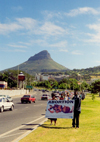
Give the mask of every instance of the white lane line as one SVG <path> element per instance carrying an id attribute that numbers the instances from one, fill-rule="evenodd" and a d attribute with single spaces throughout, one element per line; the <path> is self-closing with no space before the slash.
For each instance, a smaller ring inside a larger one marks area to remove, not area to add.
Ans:
<path id="1" fill-rule="evenodd" d="M 0 138 L 6 135 L 19 129 L 25 126 L 20 126 L 16 128 L 4 133 L 0 135 Z M 29 124 L 41 119 L 45 117 L 43 116 L 35 120 L 28 123 L 26 124 Z"/>
<path id="2" fill-rule="evenodd" d="M 21 132 L 19 133 L 15 133 L 17 134 L 8 135 L 0 138 L 3 138 L 1 139 L 8 137 L 15 136 L 13 135 L 18 135 L 22 133 L 26 133 L 25 132 Z"/>
<path id="3" fill-rule="evenodd" d="M 28 131 L 16 139 L 11 142 L 19 142 L 19 140 L 23 139 L 25 137 L 33 131 L 36 130 L 39 125 L 41 125 L 46 121 L 47 121 L 47 118 L 44 119 L 46 120 L 43 120 L 40 124 L 36 126 L 34 126 L 34 129 L 29 131 Z"/>

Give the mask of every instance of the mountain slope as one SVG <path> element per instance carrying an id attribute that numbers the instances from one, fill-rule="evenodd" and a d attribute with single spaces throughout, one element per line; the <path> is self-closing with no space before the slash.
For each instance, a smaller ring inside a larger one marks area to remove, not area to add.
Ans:
<path id="1" fill-rule="evenodd" d="M 25 71 L 30 74 L 33 74 L 37 72 L 47 72 L 58 71 L 67 70 L 69 69 L 61 65 L 56 62 L 51 58 L 49 53 L 47 53 L 49 52 L 45 50 L 43 51 L 42 51 L 35 55 L 31 57 L 25 62 L 19 65 L 19 69 L 23 71 Z M 13 70 L 17 70 L 18 68 L 18 66 L 16 66 L 12 68 L 9 69 Z"/>

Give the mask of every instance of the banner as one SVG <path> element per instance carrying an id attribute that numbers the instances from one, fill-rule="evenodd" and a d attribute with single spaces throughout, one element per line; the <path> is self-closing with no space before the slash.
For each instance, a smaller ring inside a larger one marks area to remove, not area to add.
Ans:
<path id="1" fill-rule="evenodd" d="M 66 118 L 73 119 L 74 107 L 74 100 L 68 100 L 70 101 L 64 100 L 49 100 L 47 103 L 46 113 L 45 117 L 48 118 Z"/>

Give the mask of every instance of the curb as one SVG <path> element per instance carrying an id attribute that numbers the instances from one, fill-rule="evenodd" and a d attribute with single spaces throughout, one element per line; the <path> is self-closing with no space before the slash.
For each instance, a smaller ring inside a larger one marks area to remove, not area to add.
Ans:
<path id="1" fill-rule="evenodd" d="M 47 118 L 44 118 L 46 119 L 39 123 L 41 124 L 38 125 L 33 127 L 32 126 L 33 130 L 28 131 L 24 133 L 24 134 L 20 136 L 16 139 L 10 142 L 18 142 L 25 137 L 35 130 L 46 121 L 47 121 Z"/>

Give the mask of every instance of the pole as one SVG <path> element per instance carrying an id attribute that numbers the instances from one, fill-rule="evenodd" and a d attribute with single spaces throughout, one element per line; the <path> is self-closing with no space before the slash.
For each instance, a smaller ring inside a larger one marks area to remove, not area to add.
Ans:
<path id="1" fill-rule="evenodd" d="M 17 80 L 17 90 L 18 88 L 18 78 L 19 70 L 19 66 L 18 64 L 18 69 Z"/>

